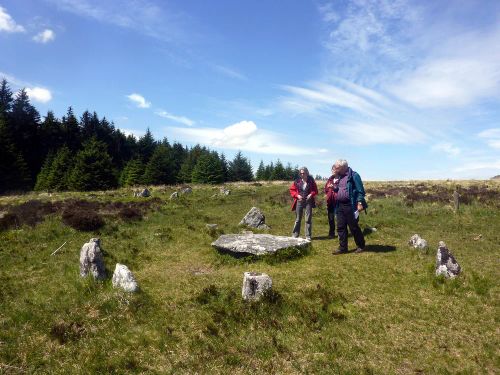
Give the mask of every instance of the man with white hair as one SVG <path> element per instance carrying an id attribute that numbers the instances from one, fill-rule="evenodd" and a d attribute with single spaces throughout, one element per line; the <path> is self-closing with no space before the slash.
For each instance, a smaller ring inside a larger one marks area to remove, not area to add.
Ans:
<path id="1" fill-rule="evenodd" d="M 362 232 L 358 224 L 359 217 L 359 213 L 367 208 L 367 204 L 365 200 L 365 193 L 362 181 L 358 173 L 352 170 L 348 165 L 347 161 L 343 159 L 338 159 L 334 165 L 334 189 L 336 193 L 335 211 L 337 222 L 337 231 L 339 239 L 339 249 L 333 252 L 334 255 L 342 254 L 348 252 L 348 237 L 347 226 L 353 236 L 357 247 L 355 253 L 363 252 L 365 245 L 365 240 Z"/>

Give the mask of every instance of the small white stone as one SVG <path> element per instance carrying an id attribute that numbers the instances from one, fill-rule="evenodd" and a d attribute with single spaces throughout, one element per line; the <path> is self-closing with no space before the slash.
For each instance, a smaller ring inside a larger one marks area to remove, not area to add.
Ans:
<path id="1" fill-rule="evenodd" d="M 260 299 L 266 291 L 272 288 L 272 280 L 267 274 L 263 273 L 249 272 L 245 272 L 244 274 L 242 292 L 242 299 L 249 301 L 256 301 Z"/>
<path id="2" fill-rule="evenodd" d="M 121 264 L 117 263 L 115 269 L 112 279 L 112 283 L 113 287 L 117 288 L 117 287 L 121 288 L 127 292 L 136 292 L 138 289 L 138 285 L 132 273 L 126 265 Z"/>

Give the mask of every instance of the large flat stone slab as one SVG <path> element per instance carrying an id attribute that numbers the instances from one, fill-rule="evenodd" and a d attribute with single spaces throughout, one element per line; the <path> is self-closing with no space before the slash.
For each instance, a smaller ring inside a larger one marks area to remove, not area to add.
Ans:
<path id="1" fill-rule="evenodd" d="M 272 254 L 282 249 L 291 248 L 305 248 L 310 245 L 310 241 L 300 238 L 287 237 L 283 236 L 278 236 L 267 234 L 255 234 L 234 234 L 222 235 L 211 245 L 219 250 L 237 254 L 250 254 L 259 255 Z"/>

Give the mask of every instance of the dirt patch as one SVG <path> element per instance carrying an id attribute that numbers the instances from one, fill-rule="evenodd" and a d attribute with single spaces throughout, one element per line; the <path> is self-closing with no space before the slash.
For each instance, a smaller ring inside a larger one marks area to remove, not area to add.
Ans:
<path id="1" fill-rule="evenodd" d="M 46 216 L 53 214 L 61 214 L 65 223 L 79 230 L 92 230 L 96 229 L 104 224 L 103 217 L 119 217 L 124 220 L 133 220 L 140 219 L 147 211 L 159 208 L 163 202 L 160 198 L 153 198 L 142 201 L 134 202 L 122 202 L 118 201 L 112 202 L 105 202 L 86 200 L 68 199 L 68 200 L 52 202 L 45 202 L 38 200 L 31 200 L 18 205 L 10 205 L 0 206 L 0 230 L 18 228 L 24 225 L 33 226 L 43 221 Z"/>
<path id="2" fill-rule="evenodd" d="M 61 345 L 69 341 L 76 341 L 84 335 L 85 331 L 83 325 L 77 322 L 72 322 L 68 323 L 68 322 L 61 321 L 54 324 L 51 329 L 50 334 L 52 338 L 57 340 Z"/>

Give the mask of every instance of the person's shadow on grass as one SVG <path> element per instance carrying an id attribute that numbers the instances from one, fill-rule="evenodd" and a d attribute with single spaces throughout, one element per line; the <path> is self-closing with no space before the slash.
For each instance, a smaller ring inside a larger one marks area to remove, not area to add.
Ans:
<path id="1" fill-rule="evenodd" d="M 396 250 L 396 247 L 391 245 L 368 244 L 367 244 L 364 249 L 364 252 L 369 252 L 382 253 L 391 252 Z"/>

